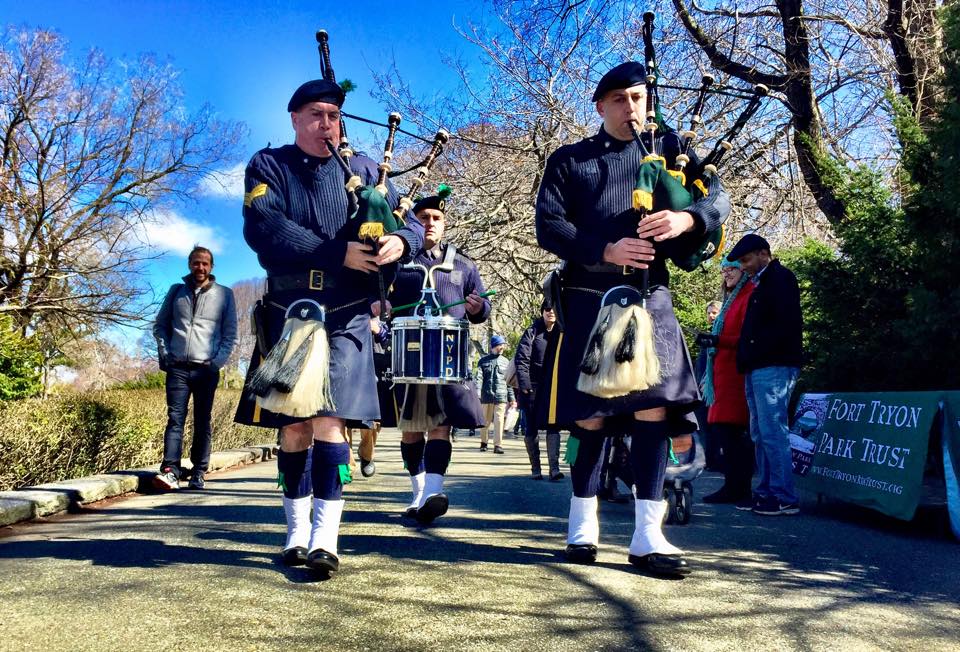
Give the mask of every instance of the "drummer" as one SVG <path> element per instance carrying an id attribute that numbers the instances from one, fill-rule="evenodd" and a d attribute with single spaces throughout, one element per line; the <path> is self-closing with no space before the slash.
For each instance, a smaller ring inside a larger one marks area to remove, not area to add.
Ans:
<path id="1" fill-rule="evenodd" d="M 397 403 L 401 408 L 399 427 L 402 431 L 401 456 L 412 481 L 412 499 L 404 514 L 426 525 L 447 512 L 449 501 L 442 489 L 452 450 L 450 439 L 451 427 L 471 429 L 483 426 L 484 418 L 476 389 L 472 380 L 463 384 L 397 385 Z M 411 262 L 428 268 L 440 267 L 432 273 L 439 305 L 465 301 L 442 311 L 445 316 L 480 324 L 488 318 L 491 308 L 489 301 L 480 296 L 485 290 L 475 263 L 452 245 L 443 243 L 445 233 L 448 186 L 442 184 L 435 195 L 420 199 L 413 207 L 413 212 L 425 231 L 423 248 Z M 390 303 L 395 306 L 411 304 L 420 298 L 424 279 L 422 271 L 414 268 L 401 268 L 390 294 Z M 412 316 L 413 308 L 397 312 L 393 317 Z"/>

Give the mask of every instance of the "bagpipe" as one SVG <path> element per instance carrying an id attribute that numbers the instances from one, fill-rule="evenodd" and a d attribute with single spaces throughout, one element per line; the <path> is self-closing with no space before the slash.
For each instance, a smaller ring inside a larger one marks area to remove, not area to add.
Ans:
<path id="1" fill-rule="evenodd" d="M 319 412 L 334 409 L 329 380 L 329 343 L 325 328 L 326 308 L 312 299 L 299 299 L 287 306 L 282 334 L 249 379 L 246 386 L 262 409 L 292 417 L 310 417 Z M 378 254 L 380 238 L 402 227 L 415 195 L 422 187 L 449 137 L 447 130 L 439 129 L 434 137 L 428 155 L 418 166 L 417 175 L 408 192 L 400 198 L 397 207 L 390 207 L 387 181 L 391 175 L 395 137 L 401 122 L 401 114 L 394 112 L 388 115 L 388 133 L 375 184 L 364 184 L 360 175 L 349 165 L 354 153 L 349 144 L 342 111 L 340 125 L 340 143 L 326 142 L 327 148 L 343 172 L 348 205 L 348 219 L 345 227 L 348 240 L 367 244 L 374 255 Z M 316 32 L 322 78 L 337 83 L 331 60 L 328 34 L 324 29 Z M 377 270 L 381 314 L 386 314 L 386 288 L 382 270 Z"/>
<path id="2" fill-rule="evenodd" d="M 643 19 L 644 56 L 647 69 L 647 113 L 643 130 L 648 136 L 649 147 L 635 129 L 634 135 L 644 155 L 633 197 L 634 208 L 643 216 L 647 211 L 670 210 L 681 211 L 709 194 L 713 180 L 719 181 L 718 168 L 722 158 L 733 148 L 732 142 L 759 108 L 762 100 L 770 91 L 762 83 L 755 86 L 746 106 L 733 124 L 716 143 L 700 164 L 699 171 L 690 169 L 696 156 L 691 146 L 701 137 L 697 130 L 705 127 L 702 115 L 706 99 L 716 81 L 712 75 L 704 73 L 691 111 L 689 129 L 679 131 L 679 152 L 675 157 L 672 169 L 657 147 L 657 130 L 668 129 L 660 111 L 659 88 L 659 71 L 653 43 L 654 12 L 644 12 Z M 715 229 L 706 231 L 688 254 L 671 256 L 673 262 L 684 271 L 691 271 L 722 252 L 726 231 L 722 225 Z"/>
<path id="3" fill-rule="evenodd" d="M 716 80 L 709 74 L 704 74 L 691 113 L 689 128 L 679 133 L 679 148 L 670 167 L 657 134 L 658 130 L 667 128 L 660 111 L 657 62 L 653 45 L 654 12 L 644 12 L 643 34 L 646 69 L 647 106 L 643 134 L 631 123 L 631 132 L 643 156 L 632 196 L 632 204 L 639 221 L 651 212 L 663 210 L 682 211 L 719 188 L 718 164 L 732 146 L 732 141 L 757 110 L 768 89 L 762 85 L 756 85 L 747 105 L 731 127 L 715 145 L 696 171 L 691 164 L 695 156 L 691 147 L 699 137 L 698 129 L 703 127 L 702 114 L 707 95 Z M 601 308 L 591 332 L 581 365 L 577 386 L 580 391 L 604 398 L 612 398 L 648 389 L 661 381 L 661 365 L 655 349 L 653 320 L 646 307 L 649 290 L 648 269 L 642 269 L 639 289 L 631 285 L 619 285 L 606 292 L 601 300 Z M 670 257 L 677 266 L 686 271 L 692 271 L 722 251 L 726 229 L 722 226 L 706 231 L 698 241 L 688 242 L 682 251 L 674 250 Z"/>

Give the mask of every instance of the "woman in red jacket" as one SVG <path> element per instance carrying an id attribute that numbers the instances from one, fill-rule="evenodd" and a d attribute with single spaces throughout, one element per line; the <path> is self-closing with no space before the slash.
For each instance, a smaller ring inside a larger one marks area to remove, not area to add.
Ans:
<path id="1" fill-rule="evenodd" d="M 708 420 L 711 436 L 716 437 L 723 451 L 723 467 L 725 482 L 721 489 L 704 497 L 706 503 L 749 503 L 755 456 L 754 445 L 749 436 L 749 414 L 746 402 L 743 376 L 737 372 L 736 359 L 737 347 L 748 304 L 754 285 L 736 262 L 729 262 L 724 257 L 721 268 L 725 298 L 719 315 L 713 325 L 711 341 L 713 347 L 710 351 L 702 387 L 705 401 L 709 407 Z"/>

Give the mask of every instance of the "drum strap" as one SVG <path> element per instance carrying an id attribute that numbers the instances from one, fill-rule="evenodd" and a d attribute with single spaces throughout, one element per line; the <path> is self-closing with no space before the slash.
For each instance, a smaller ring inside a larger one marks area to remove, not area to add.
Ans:
<path id="1" fill-rule="evenodd" d="M 447 270 L 453 270 L 455 258 L 457 250 L 454 244 L 450 243 L 448 245 L 441 264 L 441 267 Z"/>

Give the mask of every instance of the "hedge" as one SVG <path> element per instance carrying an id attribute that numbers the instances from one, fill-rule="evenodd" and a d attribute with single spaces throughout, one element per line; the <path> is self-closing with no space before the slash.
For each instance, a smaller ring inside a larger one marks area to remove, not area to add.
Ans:
<path id="1" fill-rule="evenodd" d="M 162 457 L 163 435 L 166 423 L 166 407 L 164 390 L 113 390 L 85 393 L 66 393 L 48 398 L 0 402 L 0 491 L 130 468 L 159 465 Z M 212 418 L 214 451 L 240 447 L 271 440 L 275 436 L 267 430 L 234 424 L 233 415 L 240 396 L 240 390 L 219 389 L 216 394 Z M 187 416 L 183 450 L 188 456 L 192 435 L 192 413 Z"/>

